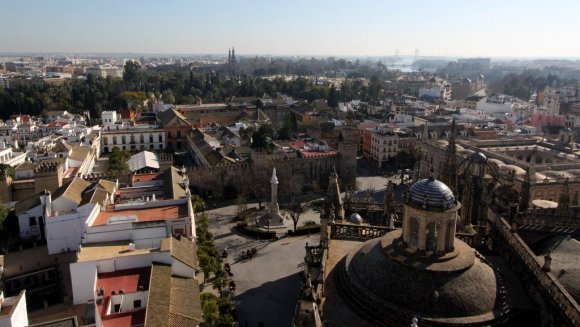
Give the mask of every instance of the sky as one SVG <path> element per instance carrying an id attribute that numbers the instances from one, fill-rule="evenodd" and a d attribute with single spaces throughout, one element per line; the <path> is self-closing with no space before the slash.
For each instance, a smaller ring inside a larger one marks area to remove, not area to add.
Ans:
<path id="1" fill-rule="evenodd" d="M 398 48 L 400 55 L 413 55 L 418 48 L 420 56 L 479 57 L 580 57 L 580 0 L 437 0 L 269 0 L 162 0 L 0 0 L 0 52 L 198 54 L 226 54 L 229 47 L 234 46 L 238 55 L 257 55 L 392 56 Z"/>

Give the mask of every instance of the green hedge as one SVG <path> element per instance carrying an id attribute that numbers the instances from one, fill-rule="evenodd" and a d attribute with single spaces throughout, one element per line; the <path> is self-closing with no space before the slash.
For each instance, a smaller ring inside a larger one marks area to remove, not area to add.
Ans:
<path id="1" fill-rule="evenodd" d="M 293 236 L 305 235 L 316 234 L 314 233 L 319 233 L 320 231 L 321 226 L 318 224 L 314 225 L 307 225 L 299 227 L 298 227 L 296 231 L 289 231 L 289 234 Z"/>
<path id="2" fill-rule="evenodd" d="M 259 228 L 252 226 L 244 225 L 240 224 L 235 227 L 237 231 L 244 235 L 261 239 L 272 239 L 276 238 L 276 232 L 272 231 L 265 231 Z"/>

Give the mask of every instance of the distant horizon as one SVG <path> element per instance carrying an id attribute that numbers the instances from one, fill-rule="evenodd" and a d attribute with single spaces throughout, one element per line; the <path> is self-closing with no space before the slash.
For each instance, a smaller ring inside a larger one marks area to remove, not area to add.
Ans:
<path id="1" fill-rule="evenodd" d="M 0 34 L 0 53 L 42 53 L 188 55 L 217 54 L 227 53 L 229 47 L 235 46 L 240 55 L 303 57 L 391 57 L 396 54 L 413 57 L 418 53 L 420 57 L 469 58 L 475 57 L 552 59 L 575 58 L 580 57 L 580 43 L 573 41 L 575 36 L 580 34 L 580 24 L 573 24 L 580 15 L 580 3 L 576 0 L 554 0 L 548 3 L 542 0 L 495 0 L 477 1 L 449 0 L 437 1 L 419 0 L 411 2 L 367 0 L 355 3 L 351 0 L 323 0 L 317 1 L 297 0 L 290 2 L 255 0 L 246 2 L 231 0 L 202 1 L 196 0 L 174 0 L 162 2 L 153 0 L 93 1 L 54 0 L 49 1 L 21 0 L 3 2 L 5 32 Z"/>
<path id="2" fill-rule="evenodd" d="M 205 53 L 174 53 L 118 52 L 109 51 L 97 52 L 70 51 L 64 52 L 40 51 L 28 51 L 26 52 L 0 52 L 0 57 L 12 57 L 40 55 L 59 56 L 69 56 L 73 55 L 88 56 L 94 55 L 97 56 L 137 56 L 154 57 L 158 56 L 175 57 L 187 57 L 206 56 L 227 57 L 227 52 Z M 303 54 L 299 55 L 293 54 L 248 53 L 238 53 L 236 49 L 236 56 L 245 58 L 256 57 L 272 57 L 319 58 L 337 58 L 341 59 L 362 58 L 417 58 L 413 55 L 408 55 L 402 54 L 398 56 L 392 55 L 346 55 L 324 54 Z M 528 61 L 535 60 L 559 60 L 580 61 L 580 56 L 571 57 L 537 56 L 504 57 L 500 56 L 442 56 L 426 55 L 424 56 L 419 56 L 418 59 L 464 59 L 489 58 L 492 60 L 524 60 Z"/>

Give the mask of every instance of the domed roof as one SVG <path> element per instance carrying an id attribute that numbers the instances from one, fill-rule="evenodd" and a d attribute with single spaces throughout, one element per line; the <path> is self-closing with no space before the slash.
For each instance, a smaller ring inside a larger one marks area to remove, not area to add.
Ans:
<path id="1" fill-rule="evenodd" d="M 484 153 L 478 152 L 474 153 L 473 153 L 468 156 L 468 160 L 471 162 L 478 163 L 485 163 L 487 160 L 487 158 Z"/>
<path id="2" fill-rule="evenodd" d="M 494 269 L 474 255 L 473 249 L 463 242 L 456 240 L 456 244 L 461 248 L 459 258 L 465 254 L 468 257 L 452 259 L 447 263 L 440 263 L 440 269 L 430 270 L 430 265 L 425 263 L 426 268 L 410 263 L 414 259 L 408 258 L 403 263 L 397 260 L 398 253 L 396 243 L 387 243 L 400 235 L 400 230 L 386 234 L 382 239 L 374 239 L 366 242 L 358 249 L 350 253 L 339 268 L 340 285 L 348 296 L 345 300 L 352 306 L 369 310 L 364 314 L 388 321 L 404 315 L 419 315 L 426 321 L 446 318 L 455 320 L 458 325 L 490 325 L 496 317 L 493 312 L 507 299 L 498 296 L 500 285 Z M 466 260 L 469 256 L 472 264 L 458 268 L 453 265 L 456 260 Z"/>
<path id="3" fill-rule="evenodd" d="M 411 185 L 408 196 L 408 200 L 412 203 L 420 206 L 427 205 L 427 209 L 431 208 L 434 209 L 448 209 L 452 207 L 455 201 L 454 195 L 449 187 L 442 182 L 431 177 L 429 178 L 420 180 Z"/>
<path id="4" fill-rule="evenodd" d="M 362 223 L 363 220 L 361 216 L 357 213 L 352 213 L 349 218 L 350 222 L 358 224 Z"/>

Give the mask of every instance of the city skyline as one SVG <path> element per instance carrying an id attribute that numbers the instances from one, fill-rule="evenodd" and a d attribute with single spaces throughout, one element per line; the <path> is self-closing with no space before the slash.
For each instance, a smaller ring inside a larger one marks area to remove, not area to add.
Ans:
<path id="1" fill-rule="evenodd" d="M 371 1 L 365 1 L 363 6 L 349 1 L 320 1 L 312 4 L 302 0 L 289 3 L 215 1 L 211 3 L 176 1 L 161 5 L 151 1 L 101 1 L 97 3 L 75 2 L 66 0 L 45 2 L 28 0 L 4 3 L 6 33 L 0 34 L 0 53 L 121 53 L 144 54 L 209 54 L 224 53 L 230 46 L 235 46 L 238 55 L 309 56 L 393 56 L 398 49 L 400 55 L 413 56 L 418 48 L 421 56 L 525 58 L 577 58 L 580 53 L 580 46 L 565 35 L 579 35 L 580 25 L 569 23 L 580 14 L 580 4 L 569 0 L 556 0 L 548 4 L 539 1 L 481 2 L 446 1 L 435 3 L 424 1 L 415 4 Z"/>

